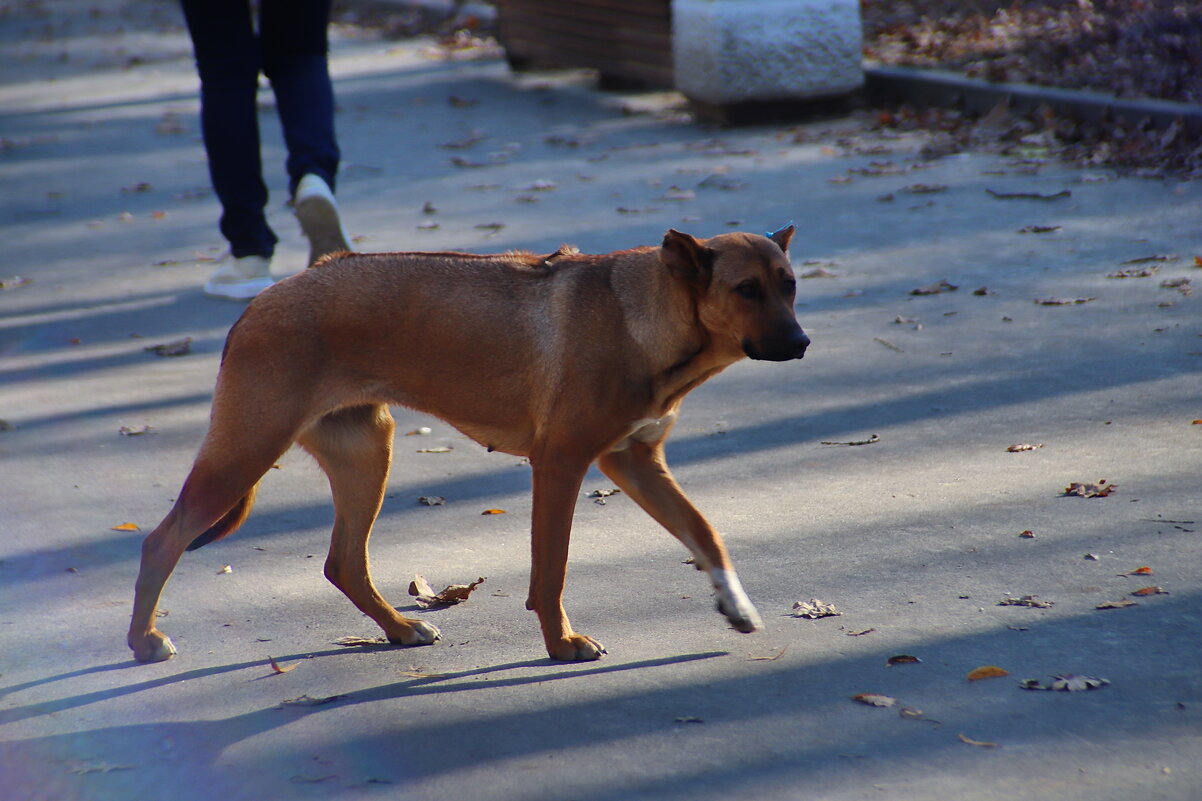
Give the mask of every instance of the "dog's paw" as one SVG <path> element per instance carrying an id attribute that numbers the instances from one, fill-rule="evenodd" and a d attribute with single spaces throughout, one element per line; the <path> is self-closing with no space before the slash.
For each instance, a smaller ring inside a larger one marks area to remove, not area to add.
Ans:
<path id="1" fill-rule="evenodd" d="M 756 609 L 750 603 L 740 604 L 731 604 L 719 596 L 717 608 L 728 620 L 732 628 L 742 633 L 752 633 L 763 628 L 762 620 Z"/>
<path id="2" fill-rule="evenodd" d="M 129 647 L 133 650 L 135 659 L 139 662 L 148 663 L 165 661 L 176 655 L 177 650 L 169 637 L 155 629 L 143 638 L 136 639 L 131 636 L 128 640 Z"/>
<path id="3" fill-rule="evenodd" d="M 603 645 L 591 637 L 579 634 L 573 634 L 556 642 L 548 644 L 548 654 L 553 659 L 564 661 L 592 661 L 598 659 L 607 652 Z"/>
<path id="4" fill-rule="evenodd" d="M 716 607 L 727 618 L 733 628 L 742 633 L 751 633 L 763 628 L 762 621 L 755 607 L 747 597 L 736 574 L 732 571 L 714 569 L 711 574 L 717 595 Z"/>
<path id="5" fill-rule="evenodd" d="M 441 638 L 441 632 L 436 626 L 420 620 L 410 620 L 407 628 L 397 635 L 388 635 L 389 642 L 400 645 L 411 646 L 430 645 Z"/>

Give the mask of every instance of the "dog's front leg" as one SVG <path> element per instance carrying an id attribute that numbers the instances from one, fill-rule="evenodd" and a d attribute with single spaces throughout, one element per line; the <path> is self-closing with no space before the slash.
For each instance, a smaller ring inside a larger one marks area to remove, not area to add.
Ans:
<path id="1" fill-rule="evenodd" d="M 599 659 L 606 652 L 603 646 L 592 638 L 573 631 L 562 605 L 562 596 L 565 582 L 570 535 L 576 500 L 588 465 L 587 461 L 582 464 L 555 455 L 543 454 L 542 458 L 532 455 L 533 479 L 532 566 L 527 608 L 537 613 L 548 653 L 551 658 L 568 661 L 583 661 Z"/>
<path id="2" fill-rule="evenodd" d="M 597 462 L 602 471 L 649 514 L 692 552 L 698 568 L 707 572 L 715 589 L 718 609 L 738 632 L 749 633 L 762 628 L 761 618 L 742 588 L 720 535 L 691 503 L 671 474 L 664 459 L 663 443 L 662 439 L 649 443 L 630 439 L 624 448 L 604 454 Z"/>

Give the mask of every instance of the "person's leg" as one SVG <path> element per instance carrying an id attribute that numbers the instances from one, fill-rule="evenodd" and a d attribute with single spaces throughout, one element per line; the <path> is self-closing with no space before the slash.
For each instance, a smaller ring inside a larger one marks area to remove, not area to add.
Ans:
<path id="1" fill-rule="evenodd" d="M 294 195 L 302 178 L 309 173 L 320 177 L 330 188 L 334 188 L 340 156 L 334 125 L 334 96 L 327 63 L 328 41 L 327 37 L 331 0 L 261 0 L 260 25 L 264 72 L 271 81 L 288 153 L 287 168 L 290 190 Z"/>
<path id="2" fill-rule="evenodd" d="M 235 258 L 257 256 L 270 259 L 278 239 L 267 224 L 265 213 L 268 193 L 262 178 L 256 103 L 260 55 L 247 0 L 180 0 L 192 40 L 201 87 L 201 125 L 213 186 L 223 209 L 220 226 Z"/>
<path id="3" fill-rule="evenodd" d="M 333 192 L 340 155 L 334 128 L 334 100 L 327 59 L 330 0 L 261 0 L 260 32 L 264 59 L 264 71 L 271 81 L 288 153 L 286 166 L 296 214 L 304 233 L 310 242 L 310 265 L 328 254 L 350 250 L 347 234 L 341 224 Z"/>

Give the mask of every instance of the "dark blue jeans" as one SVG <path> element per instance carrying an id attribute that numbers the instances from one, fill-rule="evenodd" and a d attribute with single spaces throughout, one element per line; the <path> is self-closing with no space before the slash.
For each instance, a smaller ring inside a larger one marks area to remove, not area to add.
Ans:
<path id="1" fill-rule="evenodd" d="M 291 194 L 305 173 L 317 174 L 333 188 L 340 157 L 334 129 L 334 101 L 327 61 L 327 33 L 331 0 L 264 0 L 260 1 L 257 32 L 248 0 L 181 0 L 194 51 L 201 87 L 201 125 L 213 187 L 222 206 L 220 228 L 236 258 L 251 255 L 271 256 L 278 240 L 264 216 L 269 194 L 262 176 L 256 97 L 260 72 L 268 78 L 274 93 L 288 155 L 286 164 Z"/>

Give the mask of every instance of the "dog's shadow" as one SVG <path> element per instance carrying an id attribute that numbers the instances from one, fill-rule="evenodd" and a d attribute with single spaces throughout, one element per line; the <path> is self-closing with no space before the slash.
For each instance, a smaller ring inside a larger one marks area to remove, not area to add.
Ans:
<path id="1" fill-rule="evenodd" d="M 84 777 L 101 773 L 123 792 L 136 792 L 180 771 L 184 761 L 189 771 L 210 769 L 226 751 L 251 738 L 323 712 L 356 705 L 410 697 L 468 692 L 536 684 L 682 664 L 728 655 L 715 651 L 620 663 L 562 663 L 543 657 L 452 672 L 417 676 L 328 697 L 304 697 L 220 719 L 145 721 L 25 739 L 6 739 L 4 763 L 29 767 L 16 775 L 18 798 L 26 781 L 31 791 L 43 786 L 49 762 L 65 765 L 66 771 L 57 778 L 66 792 Z M 172 685 L 253 668 L 272 670 L 270 659 L 260 659 L 175 673 L 112 688 L 0 710 L 0 727 L 48 715 L 63 716 L 81 708 Z M 153 669 L 130 660 L 65 673 L 0 689 L 0 699 L 59 682 L 115 671 Z M 286 664 L 301 659 L 318 659 L 397 648 L 386 644 L 367 644 L 277 657 L 276 664 Z M 234 776 L 224 777 L 214 770 L 210 797 L 222 797 L 224 783 L 238 798 L 243 791 Z M 197 719 L 203 712 L 203 706 L 197 706 Z M 194 693 L 188 703 L 197 705 Z"/>

